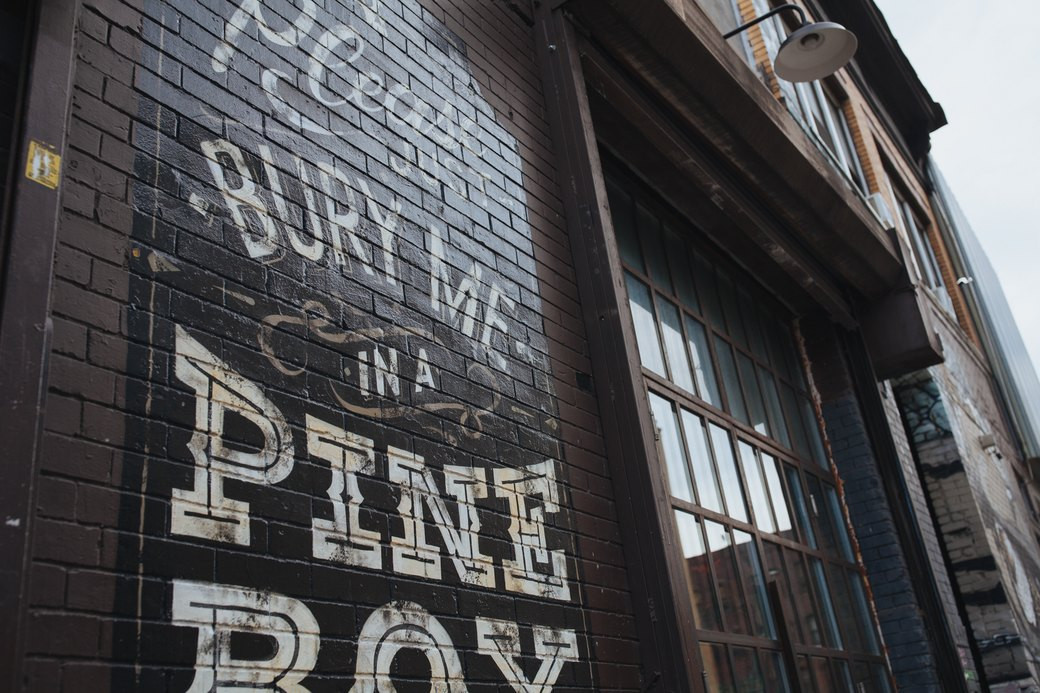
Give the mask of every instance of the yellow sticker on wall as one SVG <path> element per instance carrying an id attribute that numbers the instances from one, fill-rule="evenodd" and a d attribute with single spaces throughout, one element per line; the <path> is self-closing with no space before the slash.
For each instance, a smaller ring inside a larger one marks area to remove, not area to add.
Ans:
<path id="1" fill-rule="evenodd" d="M 31 139 L 28 153 L 25 174 L 26 178 L 51 189 L 56 189 L 59 183 L 60 175 L 61 157 L 52 146 Z"/>

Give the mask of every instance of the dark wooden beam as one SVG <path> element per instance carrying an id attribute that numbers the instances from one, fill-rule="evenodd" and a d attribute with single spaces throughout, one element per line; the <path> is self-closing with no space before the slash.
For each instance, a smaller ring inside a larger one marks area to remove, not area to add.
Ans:
<path id="1" fill-rule="evenodd" d="M 0 447 L 3 451 L 0 490 L 0 669 L 4 673 L 2 689 L 20 690 L 23 647 L 22 638 L 29 567 L 36 472 L 44 409 L 51 328 L 49 309 L 61 187 L 51 188 L 24 176 L 31 140 L 47 145 L 63 154 L 74 59 L 74 36 L 79 7 L 78 0 L 38 0 L 29 69 L 16 153 L 18 158 L 5 217 L 7 245 L 0 303 Z"/>
<path id="2" fill-rule="evenodd" d="M 561 186 L 608 457 L 641 648 L 644 691 L 703 691 L 701 662 L 693 633 L 692 612 L 682 561 L 669 560 L 668 554 L 679 546 L 671 516 L 668 492 L 658 468 L 656 437 L 638 361 L 634 329 L 629 316 L 620 261 L 612 236 L 610 217 L 597 144 L 576 42 L 563 12 L 542 7 L 537 19 L 537 42 L 561 178 Z"/>

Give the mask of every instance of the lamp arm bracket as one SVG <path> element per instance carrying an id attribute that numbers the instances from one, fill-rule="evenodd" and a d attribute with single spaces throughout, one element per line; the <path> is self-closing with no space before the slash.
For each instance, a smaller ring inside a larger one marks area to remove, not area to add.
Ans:
<path id="1" fill-rule="evenodd" d="M 777 7 L 723 35 L 723 39 L 728 39 L 785 10 L 793 10 L 798 14 L 802 25 L 807 23 L 805 12 L 801 7 L 793 3 L 788 3 Z"/>

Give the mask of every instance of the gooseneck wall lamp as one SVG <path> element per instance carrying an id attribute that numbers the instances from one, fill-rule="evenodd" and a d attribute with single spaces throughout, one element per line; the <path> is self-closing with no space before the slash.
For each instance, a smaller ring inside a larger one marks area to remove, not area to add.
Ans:
<path id="1" fill-rule="evenodd" d="M 725 34 L 724 38 L 728 39 L 783 11 L 790 10 L 796 12 L 800 19 L 800 26 L 789 35 L 779 48 L 774 61 L 774 70 L 779 77 L 792 82 L 806 82 L 820 79 L 834 73 L 849 62 L 857 49 L 858 41 L 855 35 L 840 24 L 829 22 L 809 22 L 803 9 L 797 5 L 789 3 L 777 7 Z"/>

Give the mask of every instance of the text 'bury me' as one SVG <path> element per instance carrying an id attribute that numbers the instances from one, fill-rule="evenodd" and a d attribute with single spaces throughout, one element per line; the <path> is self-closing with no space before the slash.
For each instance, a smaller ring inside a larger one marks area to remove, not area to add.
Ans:
<path id="1" fill-rule="evenodd" d="M 550 548 L 545 527 L 547 516 L 560 512 L 560 489 L 557 480 L 557 463 L 551 459 L 519 467 L 486 468 L 445 464 L 442 484 L 421 455 L 391 446 L 386 447 L 386 479 L 398 489 L 397 521 L 389 539 L 389 561 L 385 557 L 380 533 L 361 526 L 361 511 L 365 500 L 358 477 L 376 477 L 376 441 L 309 414 L 306 418 L 306 453 L 311 461 L 329 465 L 332 477 L 325 493 L 332 507 L 331 517 L 312 517 L 312 555 L 320 560 L 442 581 L 446 564 L 466 584 L 565 601 L 572 600 L 565 551 Z M 191 488 L 173 488 L 171 533 L 246 546 L 250 544 L 250 503 L 225 496 L 225 482 L 230 479 L 260 486 L 276 485 L 292 474 L 297 449 L 287 419 L 258 384 L 243 378 L 180 327 L 176 328 L 175 377 L 195 392 L 195 428 L 187 445 L 195 464 Z M 499 586 L 495 560 L 480 550 L 481 523 L 477 499 L 503 500 L 508 514 L 509 557 L 500 558 L 502 579 Z M 227 434 L 229 414 L 259 431 L 261 441 L 254 450 L 244 451 Z M 442 546 L 430 543 L 438 535 Z M 437 529 L 431 537 L 430 524 Z"/>

